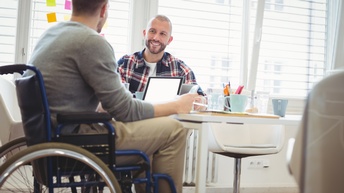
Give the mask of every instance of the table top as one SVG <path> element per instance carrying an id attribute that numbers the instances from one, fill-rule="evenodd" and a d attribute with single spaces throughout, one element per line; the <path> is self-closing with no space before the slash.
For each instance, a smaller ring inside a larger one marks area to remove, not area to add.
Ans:
<path id="1" fill-rule="evenodd" d="M 261 114 L 241 113 L 237 113 L 225 114 L 210 112 L 194 112 L 196 113 L 182 114 L 175 115 L 175 118 L 181 121 L 192 122 L 223 122 L 238 123 L 265 124 L 279 124 L 295 126 L 299 125 L 302 117 L 301 115 L 287 115 L 284 117 L 280 117 L 275 115 L 269 114 Z"/>

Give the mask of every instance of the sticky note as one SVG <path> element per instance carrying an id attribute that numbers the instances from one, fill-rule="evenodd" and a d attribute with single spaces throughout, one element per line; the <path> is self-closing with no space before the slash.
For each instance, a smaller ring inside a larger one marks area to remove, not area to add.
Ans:
<path id="1" fill-rule="evenodd" d="M 47 19 L 48 23 L 55 22 L 57 21 L 56 17 L 56 13 L 54 12 L 50 13 L 47 14 Z"/>
<path id="2" fill-rule="evenodd" d="M 107 29 L 108 27 L 108 22 L 106 21 L 103 26 L 103 29 Z"/>
<path id="3" fill-rule="evenodd" d="M 71 19 L 71 15 L 64 15 L 64 21 L 69 21 Z"/>
<path id="4" fill-rule="evenodd" d="M 56 1 L 54 0 L 46 0 L 46 5 L 49 6 L 56 6 Z"/>
<path id="5" fill-rule="evenodd" d="M 67 10 L 71 10 L 72 5 L 71 0 L 65 0 L 65 9 Z"/>

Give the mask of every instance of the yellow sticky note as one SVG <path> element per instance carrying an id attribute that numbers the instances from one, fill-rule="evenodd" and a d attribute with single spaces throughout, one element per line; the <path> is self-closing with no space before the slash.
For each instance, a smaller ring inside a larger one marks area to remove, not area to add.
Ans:
<path id="1" fill-rule="evenodd" d="M 47 15 L 47 19 L 48 23 L 55 22 L 57 21 L 56 17 L 56 13 L 54 12 L 52 13 L 48 13 Z"/>
<path id="2" fill-rule="evenodd" d="M 71 19 L 71 15 L 64 15 L 64 21 L 69 21 Z"/>
<path id="3" fill-rule="evenodd" d="M 106 21 L 103 26 L 103 29 L 107 29 L 108 27 L 108 22 Z"/>
<path id="4" fill-rule="evenodd" d="M 46 5 L 49 6 L 56 6 L 56 0 L 46 0 Z"/>

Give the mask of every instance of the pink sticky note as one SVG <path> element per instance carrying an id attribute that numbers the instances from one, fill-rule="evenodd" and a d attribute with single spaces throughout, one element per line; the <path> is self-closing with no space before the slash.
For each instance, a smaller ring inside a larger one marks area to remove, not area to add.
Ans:
<path id="1" fill-rule="evenodd" d="M 49 6 L 56 6 L 56 0 L 46 0 L 46 5 Z"/>
<path id="2" fill-rule="evenodd" d="M 67 10 L 71 10 L 72 5 L 71 0 L 65 0 L 65 9 Z"/>
<path id="3" fill-rule="evenodd" d="M 54 12 L 50 13 L 47 14 L 47 19 L 48 23 L 55 22 L 57 21 L 56 17 L 56 13 Z"/>

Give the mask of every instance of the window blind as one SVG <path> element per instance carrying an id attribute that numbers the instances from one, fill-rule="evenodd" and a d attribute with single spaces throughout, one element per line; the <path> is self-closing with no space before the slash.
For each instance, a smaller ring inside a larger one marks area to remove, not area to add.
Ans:
<path id="1" fill-rule="evenodd" d="M 5 65 L 14 63 L 15 51 L 16 34 L 17 14 L 18 0 L 7 0 L 5 1 L 0 1 L 0 65 Z"/>
<path id="2" fill-rule="evenodd" d="M 239 82 L 241 67 L 241 50 L 242 46 L 241 42 L 242 34 L 242 9 L 243 11 L 242 1 L 200 0 L 196 1 L 190 0 L 176 0 L 172 1 L 166 0 L 159 0 L 158 12 L 168 16 L 171 20 L 173 27 L 172 34 L 174 38 L 173 42 L 168 46 L 166 50 L 182 60 L 194 70 L 198 83 L 205 89 L 210 87 L 214 88 L 218 88 L 222 87 L 222 83 L 226 83 L 230 80 L 232 85 L 238 86 Z"/>
<path id="3" fill-rule="evenodd" d="M 113 47 L 115 51 L 116 58 L 121 56 L 128 52 L 129 31 L 130 6 L 130 0 L 110 0 L 110 5 L 108 15 L 108 19 L 102 30 L 101 34 L 106 38 Z M 66 0 L 56 0 L 56 5 L 52 6 L 47 6 L 46 1 L 38 0 L 32 0 L 32 16 L 30 33 L 29 44 L 29 56 L 30 56 L 39 38 L 45 30 L 54 25 L 58 22 L 68 21 L 70 18 L 72 10 L 68 8 L 68 5 L 66 10 Z M 47 15 L 51 13 L 55 13 L 56 17 L 56 22 L 48 22 Z"/>
<path id="4" fill-rule="evenodd" d="M 257 7 L 257 0 L 248 1 L 236 0 L 176 0 L 172 1 L 164 0 L 159 0 L 158 12 L 169 16 L 172 21 L 174 41 L 167 47 L 168 51 L 186 62 L 195 72 L 198 83 L 203 87 L 219 87 L 230 80 L 232 85 L 236 87 L 240 84 L 246 84 L 250 66 L 247 64 L 251 58 Z M 302 1 L 298 0 L 266 0 L 265 3 L 260 45 L 257 70 L 256 91 L 268 91 L 272 95 L 280 95 L 294 97 L 305 97 L 312 85 L 324 76 L 326 61 L 325 57 L 326 37 L 327 1 L 323 0 Z M 248 39 L 242 34 L 248 33 Z"/>
<path id="5" fill-rule="evenodd" d="M 306 96 L 315 83 L 324 77 L 326 68 L 326 58 L 327 14 L 327 4 L 326 0 L 312 0 L 308 1 L 292 0 L 271 0 L 266 2 L 262 30 L 262 38 L 260 46 L 260 51 L 258 63 L 258 70 L 256 84 L 257 90 L 265 90 L 276 95 L 289 96 Z"/>

